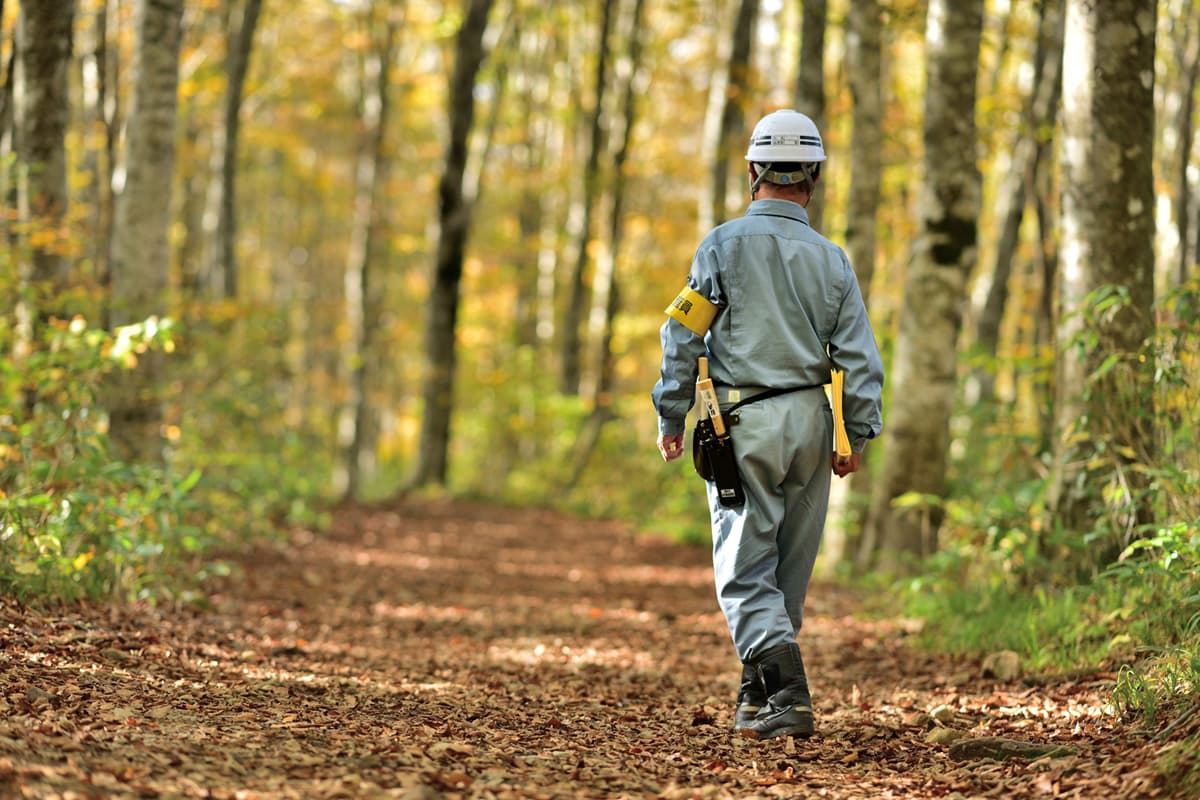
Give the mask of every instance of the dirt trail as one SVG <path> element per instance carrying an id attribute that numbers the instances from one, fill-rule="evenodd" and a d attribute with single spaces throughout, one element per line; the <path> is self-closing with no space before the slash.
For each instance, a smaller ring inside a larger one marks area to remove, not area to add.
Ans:
<path id="1" fill-rule="evenodd" d="M 1041 687 L 981 679 L 977 665 L 934 657 L 908 648 L 900 622 L 855 620 L 853 599 L 828 587 L 812 590 L 802 642 L 818 713 L 816 739 L 754 742 L 730 734 L 737 665 L 714 599 L 707 553 L 666 543 L 636 540 L 619 524 L 573 520 L 553 513 L 425 500 L 383 509 L 344 509 L 328 534 L 295 533 L 288 545 L 263 549 L 246 562 L 243 577 L 220 588 L 209 612 L 83 608 L 47 614 L 0 600 L 0 797 L 204 797 L 237 798 L 346 797 L 470 798 L 509 797 L 1145 798 L 1165 796 L 1146 737 L 1103 713 L 1107 675 Z M 968 733 L 1071 746 L 1077 755 L 1032 761 L 952 760 L 948 745 L 929 744 L 922 714 L 944 704 L 955 710 L 947 725 Z"/>

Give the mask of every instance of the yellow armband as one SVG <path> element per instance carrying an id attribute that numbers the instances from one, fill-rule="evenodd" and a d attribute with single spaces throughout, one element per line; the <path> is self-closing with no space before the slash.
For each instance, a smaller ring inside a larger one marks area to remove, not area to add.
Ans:
<path id="1" fill-rule="evenodd" d="M 702 295 L 689 287 L 685 287 L 665 310 L 666 314 L 679 322 L 686 328 L 699 336 L 704 336 L 710 327 L 719 308 Z"/>

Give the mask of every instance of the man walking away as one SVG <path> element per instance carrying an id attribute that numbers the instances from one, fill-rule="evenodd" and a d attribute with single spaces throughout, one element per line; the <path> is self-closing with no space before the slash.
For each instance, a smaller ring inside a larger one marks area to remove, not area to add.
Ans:
<path id="1" fill-rule="evenodd" d="M 803 605 L 823 533 L 832 475 L 843 477 L 857 470 L 866 443 L 881 433 L 882 362 L 855 274 L 844 251 L 810 228 L 806 209 L 826 158 L 819 131 L 810 118 L 790 109 L 767 114 L 755 127 L 746 153 L 751 201 L 745 215 L 716 227 L 699 243 L 684 288 L 669 308 L 662 330 L 661 377 L 651 395 L 659 418 L 658 448 L 667 462 L 683 455 L 685 418 L 693 403 L 699 358 L 706 357 L 728 429 L 745 499 L 733 508 L 726 505 L 712 480 L 708 484 L 716 593 L 742 667 L 734 727 L 750 737 L 809 736 L 814 730 L 812 703 L 797 635 L 801 628 Z M 824 390 L 834 368 L 845 371 L 844 413 L 853 453 L 843 460 L 833 456 L 833 416 Z"/>

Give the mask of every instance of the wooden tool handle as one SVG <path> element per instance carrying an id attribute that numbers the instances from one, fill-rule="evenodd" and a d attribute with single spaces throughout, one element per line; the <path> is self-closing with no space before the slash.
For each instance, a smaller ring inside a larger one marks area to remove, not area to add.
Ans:
<path id="1" fill-rule="evenodd" d="M 712 419 L 713 429 L 717 435 L 724 435 L 725 427 L 721 414 L 717 395 L 714 384 L 708 376 L 707 358 L 699 357 L 699 377 L 696 386 L 702 408 L 702 413 L 706 412 L 708 416 Z"/>

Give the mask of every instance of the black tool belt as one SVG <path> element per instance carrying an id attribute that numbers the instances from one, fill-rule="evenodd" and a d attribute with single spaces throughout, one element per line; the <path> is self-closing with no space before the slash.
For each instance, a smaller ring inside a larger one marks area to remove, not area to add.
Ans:
<path id="1" fill-rule="evenodd" d="M 718 435 L 715 431 L 711 418 L 700 418 L 693 433 L 692 453 L 695 470 L 700 477 L 716 484 L 721 505 L 727 507 L 734 507 L 744 504 L 745 498 L 732 445 L 730 427 L 738 422 L 737 411 L 745 405 L 781 395 L 820 387 L 821 385 L 763 389 L 735 403 L 721 414 L 725 425 L 725 432 Z"/>

